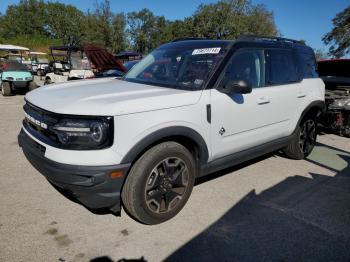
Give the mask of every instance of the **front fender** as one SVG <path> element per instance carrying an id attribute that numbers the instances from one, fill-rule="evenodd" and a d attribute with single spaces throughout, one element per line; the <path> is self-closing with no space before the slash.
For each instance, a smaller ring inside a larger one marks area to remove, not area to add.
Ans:
<path id="1" fill-rule="evenodd" d="M 201 163 L 206 163 L 209 157 L 209 153 L 208 148 L 202 136 L 196 131 L 188 127 L 182 126 L 172 126 L 170 127 L 166 127 L 156 131 L 148 135 L 134 145 L 128 152 L 124 157 L 121 162 L 122 164 L 126 163 L 130 163 L 137 159 L 144 150 L 149 148 L 153 145 L 157 144 L 157 142 L 164 141 L 168 139 L 173 139 L 182 137 L 193 141 L 196 145 L 199 151 L 199 159 Z"/>

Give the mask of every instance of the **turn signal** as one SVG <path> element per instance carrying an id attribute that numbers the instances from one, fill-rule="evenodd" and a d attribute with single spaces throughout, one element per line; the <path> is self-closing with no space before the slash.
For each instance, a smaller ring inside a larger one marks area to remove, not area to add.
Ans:
<path id="1" fill-rule="evenodd" d="M 111 173 L 109 174 L 111 175 L 109 175 L 111 179 L 119 178 L 123 176 L 123 172 L 121 171 L 116 171 Z"/>

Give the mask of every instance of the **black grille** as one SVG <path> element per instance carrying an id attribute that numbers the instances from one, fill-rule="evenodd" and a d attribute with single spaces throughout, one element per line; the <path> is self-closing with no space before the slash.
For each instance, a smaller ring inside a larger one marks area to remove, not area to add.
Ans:
<path id="1" fill-rule="evenodd" d="M 57 115 L 37 107 L 27 102 L 23 107 L 25 112 L 28 116 L 34 118 L 30 120 L 27 116 L 23 121 L 23 124 L 27 131 L 31 133 L 35 137 L 40 140 L 50 145 L 57 147 L 59 147 L 59 143 L 57 135 L 52 131 L 52 127 L 57 123 L 58 123 L 60 119 Z"/>

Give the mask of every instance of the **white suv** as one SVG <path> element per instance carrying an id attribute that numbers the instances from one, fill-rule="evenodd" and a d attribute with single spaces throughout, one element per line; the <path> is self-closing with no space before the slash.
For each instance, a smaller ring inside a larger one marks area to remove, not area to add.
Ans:
<path id="1" fill-rule="evenodd" d="M 25 117 L 19 139 L 19 143 L 29 161 L 56 187 L 72 195 L 81 203 L 90 209 L 107 208 L 114 212 L 119 212 L 122 204 L 132 217 L 146 224 L 161 223 L 173 217 L 183 208 L 191 193 L 196 178 L 276 150 L 282 150 L 291 158 L 302 159 L 309 155 L 315 144 L 317 132 L 317 119 L 324 106 L 324 84 L 317 74 L 314 54 L 312 49 L 295 41 L 281 38 L 266 38 L 246 37 L 234 41 L 214 40 L 179 40 L 161 46 L 132 68 L 122 80 L 112 79 L 84 80 L 46 86 L 26 94 Z"/>

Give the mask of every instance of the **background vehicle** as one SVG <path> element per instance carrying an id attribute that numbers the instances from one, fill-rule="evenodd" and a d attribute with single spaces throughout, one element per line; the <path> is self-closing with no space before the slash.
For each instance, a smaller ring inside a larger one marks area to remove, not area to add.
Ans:
<path id="1" fill-rule="evenodd" d="M 3 96 L 8 96 L 12 94 L 16 90 L 33 90 L 38 87 L 33 80 L 32 74 L 28 68 L 23 62 L 23 54 L 25 51 L 29 51 L 29 49 L 25 47 L 16 46 L 12 45 L 0 45 L 0 80 L 1 92 Z M 16 55 L 20 59 L 13 59 Z"/>
<path id="2" fill-rule="evenodd" d="M 46 74 L 44 83 L 45 85 L 53 83 L 64 82 L 70 80 L 86 79 L 93 78 L 94 74 L 91 68 L 90 62 L 86 57 L 81 46 L 51 46 L 50 51 L 53 61 L 49 63 Z"/>
<path id="3" fill-rule="evenodd" d="M 31 58 L 31 69 L 33 73 L 33 74 L 37 74 L 39 76 L 44 76 L 46 72 L 46 68 L 49 66 L 49 62 L 47 57 L 48 53 L 30 51 L 29 54 L 29 55 Z"/>
<path id="4" fill-rule="evenodd" d="M 350 137 L 350 59 L 333 59 L 329 60 L 322 60 L 318 62 L 318 71 L 326 86 L 326 94 L 325 98 L 327 109 L 327 111 L 323 114 L 322 121 L 323 126 L 327 129 L 345 136 Z"/>
<path id="5" fill-rule="evenodd" d="M 120 78 L 124 76 L 125 74 L 125 73 L 119 70 L 115 69 L 112 69 L 108 70 L 104 72 L 99 73 L 95 73 L 96 78 L 106 78 L 111 77 Z"/>
<path id="6" fill-rule="evenodd" d="M 125 67 L 120 60 L 115 57 L 104 48 L 93 44 L 85 44 L 83 48 L 85 53 L 91 64 L 96 77 L 100 78 L 109 77 L 115 77 L 119 78 L 123 76 L 128 71 Z"/>
<path id="7" fill-rule="evenodd" d="M 135 60 L 139 60 L 143 58 L 142 54 L 139 53 L 134 51 L 124 51 L 119 53 L 115 56 L 115 57 L 120 60 L 124 63 Z"/>
<path id="8" fill-rule="evenodd" d="M 129 71 L 133 66 L 137 64 L 140 60 L 131 60 L 133 61 L 129 61 L 123 64 L 125 68 Z"/>
<path id="9" fill-rule="evenodd" d="M 293 40 L 278 38 L 246 37 L 234 41 L 222 40 L 182 40 L 165 44 L 153 51 L 131 69 L 122 79 L 97 79 L 86 82 L 61 84 L 58 88 L 45 88 L 26 95 L 25 118 L 18 142 L 29 161 L 54 185 L 73 194 L 81 203 L 92 209 L 108 208 L 114 212 L 120 212 L 121 202 L 131 216 L 145 224 L 157 224 L 173 218 L 185 205 L 192 191 L 196 178 L 277 150 L 282 150 L 289 158 L 304 159 L 311 153 L 316 142 L 318 118 L 324 107 L 324 84 L 317 74 L 315 56 L 312 48 Z"/>

